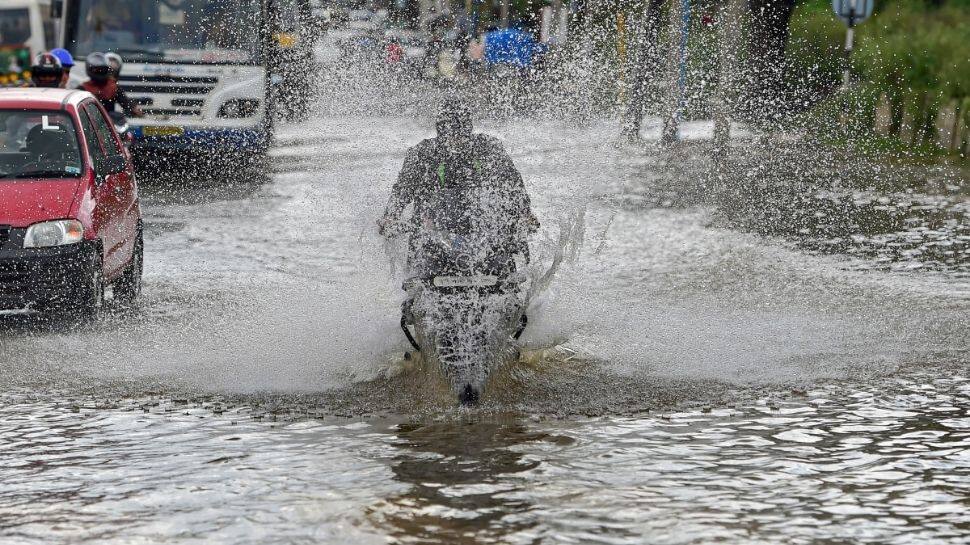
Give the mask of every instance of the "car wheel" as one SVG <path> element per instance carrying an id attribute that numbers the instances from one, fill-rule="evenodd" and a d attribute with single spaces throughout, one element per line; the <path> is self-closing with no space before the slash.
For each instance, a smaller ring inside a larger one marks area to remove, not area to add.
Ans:
<path id="1" fill-rule="evenodd" d="M 136 237 L 135 245 L 132 257 L 121 277 L 115 284 L 114 289 L 114 298 L 117 303 L 124 307 L 130 307 L 134 305 L 140 295 L 142 286 L 144 248 L 142 232 L 140 228 Z"/>
<path id="2" fill-rule="evenodd" d="M 104 306 L 105 294 L 105 289 L 103 273 L 103 260 L 99 250 L 92 260 L 88 272 L 85 276 L 85 282 L 79 289 L 72 306 L 76 316 L 84 320 L 93 320 L 98 318 Z"/>

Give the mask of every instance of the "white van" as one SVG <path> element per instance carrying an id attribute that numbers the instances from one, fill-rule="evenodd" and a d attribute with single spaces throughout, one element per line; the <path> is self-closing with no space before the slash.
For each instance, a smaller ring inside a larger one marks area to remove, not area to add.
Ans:
<path id="1" fill-rule="evenodd" d="M 29 70 L 33 57 L 38 53 L 55 48 L 59 32 L 55 21 L 51 16 L 51 0 L 0 0 L 0 85 L 13 85 L 24 79 L 23 72 Z"/>

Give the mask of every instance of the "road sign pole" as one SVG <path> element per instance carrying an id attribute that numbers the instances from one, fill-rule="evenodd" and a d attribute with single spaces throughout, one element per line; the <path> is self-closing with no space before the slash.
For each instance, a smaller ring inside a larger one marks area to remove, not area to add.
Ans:
<path id="1" fill-rule="evenodd" d="M 850 8 L 845 45 L 845 65 L 843 75 L 843 86 L 848 89 L 851 79 L 851 62 L 854 44 L 854 29 L 856 16 L 854 7 Z"/>

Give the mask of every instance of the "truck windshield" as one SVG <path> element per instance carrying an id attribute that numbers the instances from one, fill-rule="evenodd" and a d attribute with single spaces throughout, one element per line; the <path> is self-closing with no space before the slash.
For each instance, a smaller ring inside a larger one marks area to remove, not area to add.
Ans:
<path id="1" fill-rule="evenodd" d="M 84 56 L 95 51 L 113 51 L 122 55 L 127 62 L 175 62 L 237 64 L 255 63 L 259 56 L 260 34 L 262 26 L 261 4 L 260 0 L 80 0 L 75 11 L 76 23 L 73 43 L 76 56 Z"/>
<path id="2" fill-rule="evenodd" d="M 78 178 L 83 170 L 75 127 L 70 117 L 64 113 L 41 110 L 19 110 L 0 110 L 0 181 L 5 180 L 48 178 Z"/>

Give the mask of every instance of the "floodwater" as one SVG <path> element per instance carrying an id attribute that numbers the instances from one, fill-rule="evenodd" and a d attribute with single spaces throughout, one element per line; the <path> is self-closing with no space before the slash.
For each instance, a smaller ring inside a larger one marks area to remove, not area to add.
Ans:
<path id="1" fill-rule="evenodd" d="M 112 313 L 100 323 L 79 328 L 7 317 L 0 331 L 0 543 L 967 543 L 970 533 L 970 348 L 968 338 L 970 288 L 959 262 L 934 268 L 858 266 L 874 260 L 864 252 L 811 252 L 796 238 L 737 230 L 715 198 L 686 202 L 677 187 L 696 186 L 691 175 L 650 149 L 616 146 L 613 123 L 489 122 L 483 129 L 503 139 L 523 173 L 543 227 L 532 244 L 540 272 L 562 257 L 562 265 L 531 305 L 524 362 L 497 375 L 479 410 L 458 410 L 432 378 L 401 359 L 406 344 L 397 327 L 400 282 L 373 227 L 406 149 L 430 131 L 429 122 L 409 115 L 326 115 L 282 128 L 269 175 L 238 174 L 230 183 L 191 178 L 168 184 L 143 182 L 147 222 L 145 298 L 134 314 Z M 918 256 L 898 252 L 894 263 L 921 262 Z"/>

